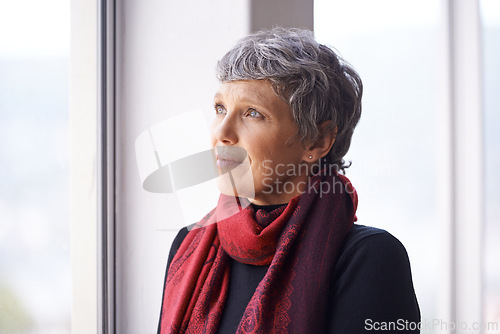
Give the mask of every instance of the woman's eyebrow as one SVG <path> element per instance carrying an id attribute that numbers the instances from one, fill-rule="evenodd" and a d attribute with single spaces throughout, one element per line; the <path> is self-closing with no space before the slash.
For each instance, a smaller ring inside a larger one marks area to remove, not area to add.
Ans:
<path id="1" fill-rule="evenodd" d="M 271 104 L 272 102 L 273 101 L 268 101 L 268 98 L 258 93 L 253 93 L 251 94 L 246 94 L 242 96 L 240 94 L 239 100 L 244 103 L 247 103 L 256 105 L 261 107 L 265 107 L 266 104 Z M 214 95 L 214 100 L 219 100 L 224 98 L 225 96 L 219 92 Z"/>

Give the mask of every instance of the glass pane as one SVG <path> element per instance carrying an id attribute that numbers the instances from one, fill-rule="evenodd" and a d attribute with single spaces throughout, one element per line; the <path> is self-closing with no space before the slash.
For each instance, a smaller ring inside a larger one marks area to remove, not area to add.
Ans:
<path id="1" fill-rule="evenodd" d="M 498 256 L 500 252 L 500 245 L 498 241 L 500 237 L 500 191 L 500 176 L 498 172 L 500 168 L 500 134 L 498 130 L 500 123 L 500 96 L 498 92 L 500 85 L 500 46 L 500 2 L 495 0 L 482 0 L 481 7 L 483 38 L 483 56 L 484 116 L 485 172 L 484 176 L 485 194 L 485 204 L 484 263 L 484 319 L 485 325 L 496 323 L 498 331 L 500 322 L 500 261 Z"/>
<path id="2" fill-rule="evenodd" d="M 69 205 L 68 94 L 69 16 L 69 0 L 38 1 L 34 0 L 0 1 L 0 101 L 0 237 L 0 333 L 69 333 L 71 329 L 70 319 L 71 305 L 71 278 L 69 248 Z"/>
<path id="3" fill-rule="evenodd" d="M 441 153 L 439 126 L 439 81 L 438 46 L 440 9 L 438 1 L 381 1 L 363 0 L 337 1 L 315 0 L 315 34 L 320 42 L 335 47 L 358 72 L 364 82 L 363 113 L 360 123 L 354 134 L 351 148 L 346 160 L 352 160 L 352 167 L 345 172 L 359 192 L 358 223 L 386 229 L 403 243 L 409 253 L 415 289 L 421 310 L 423 322 L 441 318 L 444 296 L 441 288 L 446 266 L 441 221 L 439 183 L 439 157 Z M 432 333 L 440 330 L 431 326 L 423 326 L 422 333 Z"/>

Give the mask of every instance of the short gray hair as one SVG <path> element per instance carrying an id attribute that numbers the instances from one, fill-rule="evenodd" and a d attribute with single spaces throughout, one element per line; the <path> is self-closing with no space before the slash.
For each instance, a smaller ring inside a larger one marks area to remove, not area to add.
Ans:
<path id="1" fill-rule="evenodd" d="M 287 102 L 292 109 L 293 117 L 298 126 L 300 139 L 304 144 L 313 142 L 320 137 L 319 125 L 325 121 L 332 120 L 331 132 L 337 127 L 336 139 L 332 148 L 325 158 L 326 162 L 332 165 L 338 170 L 343 170 L 350 166 L 342 159 L 349 149 L 353 132 L 361 116 L 362 81 L 354 69 L 331 49 L 315 41 L 311 31 L 302 29 L 280 27 L 258 32 L 243 38 L 218 62 L 216 73 L 219 81 L 226 82 L 244 80 L 269 80 L 277 95 Z"/>

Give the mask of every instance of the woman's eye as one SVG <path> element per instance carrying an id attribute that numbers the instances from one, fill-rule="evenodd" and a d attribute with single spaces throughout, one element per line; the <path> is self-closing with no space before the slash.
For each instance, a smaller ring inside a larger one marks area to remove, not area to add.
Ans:
<path id="1" fill-rule="evenodd" d="M 226 112 L 224 107 L 220 105 L 216 105 L 215 107 L 215 111 L 217 115 L 223 114 L 227 113 Z"/>
<path id="2" fill-rule="evenodd" d="M 247 116 L 254 118 L 264 117 L 263 116 L 263 115 L 254 109 L 249 109 L 247 113 Z"/>

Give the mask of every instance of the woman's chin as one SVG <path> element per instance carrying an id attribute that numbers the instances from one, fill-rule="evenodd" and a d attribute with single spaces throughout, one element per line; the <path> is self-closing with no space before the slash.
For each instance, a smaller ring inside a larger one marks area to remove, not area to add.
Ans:
<path id="1" fill-rule="evenodd" d="M 221 193 L 228 196 L 243 197 L 252 200 L 255 196 L 255 188 L 253 180 L 251 173 L 247 173 L 241 174 L 240 173 L 228 172 L 217 177 L 216 182 L 217 187 L 220 192 Z"/>
<path id="2" fill-rule="evenodd" d="M 244 197 L 250 200 L 254 198 L 255 194 L 255 190 L 254 181 L 250 165 L 247 160 L 228 171 L 224 172 L 219 168 L 219 172 L 223 172 L 216 178 L 216 184 L 220 192 L 225 195 L 229 196 Z"/>
<path id="3" fill-rule="evenodd" d="M 231 180 L 227 173 L 223 175 L 218 177 L 216 183 L 218 190 L 223 194 L 229 196 L 242 197 L 247 198 L 251 201 L 255 195 L 255 190 L 253 182 L 241 182 L 241 180 L 234 180 L 236 179 Z"/>

